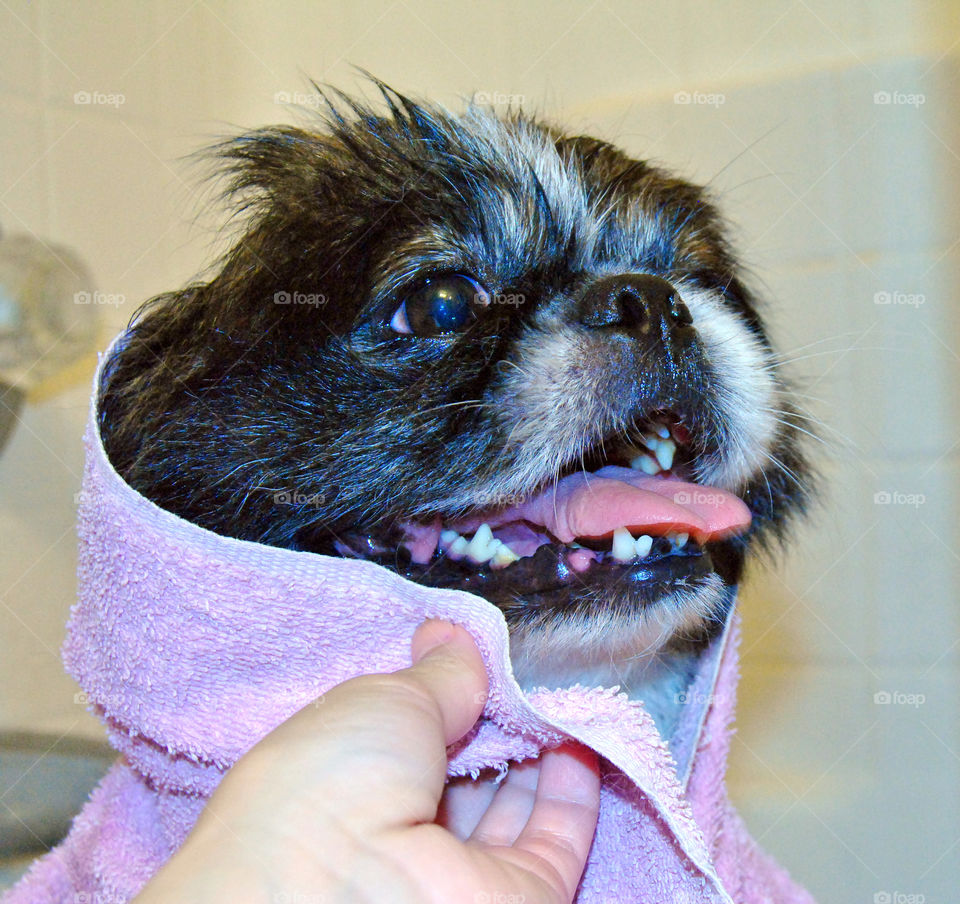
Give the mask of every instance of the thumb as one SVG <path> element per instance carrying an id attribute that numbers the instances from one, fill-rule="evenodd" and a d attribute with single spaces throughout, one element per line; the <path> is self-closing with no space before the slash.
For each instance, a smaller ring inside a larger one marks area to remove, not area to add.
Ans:
<path id="1" fill-rule="evenodd" d="M 405 671 L 406 676 L 420 684 L 438 706 L 442 721 L 445 743 L 449 745 L 467 733 L 481 715 L 486 700 L 489 682 L 483 659 L 472 637 L 464 628 L 445 621 L 429 620 L 419 626 L 411 641 L 411 652 L 414 665 Z"/>

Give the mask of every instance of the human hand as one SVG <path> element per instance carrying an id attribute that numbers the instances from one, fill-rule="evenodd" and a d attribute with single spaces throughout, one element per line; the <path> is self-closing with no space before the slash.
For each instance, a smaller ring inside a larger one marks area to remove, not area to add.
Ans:
<path id="1" fill-rule="evenodd" d="M 362 676 L 343 683 L 281 725 L 237 762 L 217 788 L 187 841 L 135 900 L 140 904 L 211 901 L 328 904 L 339 901 L 549 904 L 573 900 L 596 827 L 599 800 L 597 757 L 573 742 L 511 769 L 504 782 L 457 783 L 444 798 L 442 823 L 437 819 L 447 771 L 446 747 L 467 733 L 482 712 L 488 681 L 480 655 L 466 630 L 433 620 L 419 627 L 412 640 L 414 666 L 392 674 Z"/>

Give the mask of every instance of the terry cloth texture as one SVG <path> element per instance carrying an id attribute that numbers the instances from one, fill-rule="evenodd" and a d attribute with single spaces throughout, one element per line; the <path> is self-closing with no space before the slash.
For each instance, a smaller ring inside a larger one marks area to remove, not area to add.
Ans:
<path id="1" fill-rule="evenodd" d="M 95 424 L 98 374 L 85 441 L 87 455 L 79 513 L 79 598 L 72 611 L 63 653 L 67 669 L 87 694 L 121 757 L 94 792 L 63 843 L 39 860 L 2 900 L 4 904 L 77 903 L 119 904 L 130 900 L 186 838 L 207 798 L 233 763 L 278 724 L 336 684 L 358 674 L 395 670 L 410 665 L 410 637 L 425 617 L 443 618 L 463 625 L 477 641 L 489 672 L 490 689 L 482 720 L 450 753 L 449 776 L 472 774 L 532 756 L 572 736 L 604 758 L 599 824 L 577 900 L 581 902 L 812 904 L 812 898 L 756 846 L 726 796 L 724 777 L 735 706 L 738 632 L 735 615 L 702 656 L 674 737 L 664 740 L 643 705 L 612 688 L 572 688 L 524 693 L 511 674 L 506 623 L 497 607 L 467 592 L 425 588 L 372 563 L 286 550 L 224 537 L 197 527 L 154 505 L 121 480 L 107 459 Z"/>

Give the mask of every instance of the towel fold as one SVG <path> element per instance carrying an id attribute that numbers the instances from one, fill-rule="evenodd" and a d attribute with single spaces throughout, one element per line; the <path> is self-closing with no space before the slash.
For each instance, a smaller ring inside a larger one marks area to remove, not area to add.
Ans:
<path id="1" fill-rule="evenodd" d="M 598 827 L 577 902 L 812 904 L 812 898 L 756 846 L 726 797 L 724 777 L 735 704 L 738 629 L 733 609 L 725 629 L 702 654 L 674 736 L 665 742 L 642 704 L 611 688 L 574 687 L 523 694 L 511 671 L 506 623 L 499 609 L 472 593 L 422 587 L 372 563 L 286 550 L 218 536 L 164 511 L 129 487 L 110 465 L 95 425 L 98 373 L 85 440 L 87 456 L 79 509 L 79 597 L 71 615 L 63 652 L 65 665 L 87 694 L 121 757 L 91 796 L 64 843 L 36 862 L 2 904 L 128 902 L 182 843 L 214 788 L 234 762 L 278 724 L 336 684 L 358 674 L 395 670 L 410 665 L 410 636 L 427 616 L 459 622 L 473 635 L 484 657 L 491 683 L 482 721 L 450 753 L 449 775 L 471 775 L 529 757 L 572 736 L 604 757 Z"/>

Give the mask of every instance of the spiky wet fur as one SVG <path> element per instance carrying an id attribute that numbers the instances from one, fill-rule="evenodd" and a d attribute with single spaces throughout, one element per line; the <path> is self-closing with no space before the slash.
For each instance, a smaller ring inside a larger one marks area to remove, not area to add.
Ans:
<path id="1" fill-rule="evenodd" d="M 386 105 L 382 111 L 337 94 L 312 128 L 266 127 L 216 147 L 232 202 L 245 218 L 245 229 L 212 278 L 150 301 L 135 317 L 127 341 L 105 375 L 99 421 L 110 460 L 132 487 L 176 514 L 223 534 L 295 549 L 317 524 L 333 530 L 384 525 L 421 513 L 463 513 L 480 500 L 532 493 L 596 443 L 625 430 L 633 417 L 694 378 L 702 387 L 697 425 L 705 439 L 697 477 L 741 494 L 754 513 L 753 529 L 732 545 L 735 578 L 745 550 L 760 536 L 776 534 L 803 502 L 806 468 L 797 441 L 802 433 L 756 308 L 725 237 L 725 227 L 704 191 L 590 137 L 569 137 L 519 112 L 500 117 L 473 105 L 460 115 L 413 101 L 379 84 Z M 660 376 L 626 385 L 628 358 L 569 319 L 569 307 L 591 282 L 602 275 L 639 272 L 660 275 L 679 287 L 705 343 L 705 360 L 671 382 Z M 523 297 L 522 305 L 495 305 L 467 333 L 450 340 L 416 340 L 388 335 L 383 325 L 417 279 L 436 271 L 468 272 L 491 292 Z M 656 653 L 671 636 L 697 634 L 717 613 L 704 593 L 664 599 L 656 613 L 596 619 L 589 639 L 606 662 L 616 645 Z M 589 617 L 593 600 L 563 612 L 526 612 L 522 599 L 508 614 L 516 637 L 527 638 L 517 662 L 534 663 L 549 646 L 555 657 L 575 641 L 564 620 Z"/>

